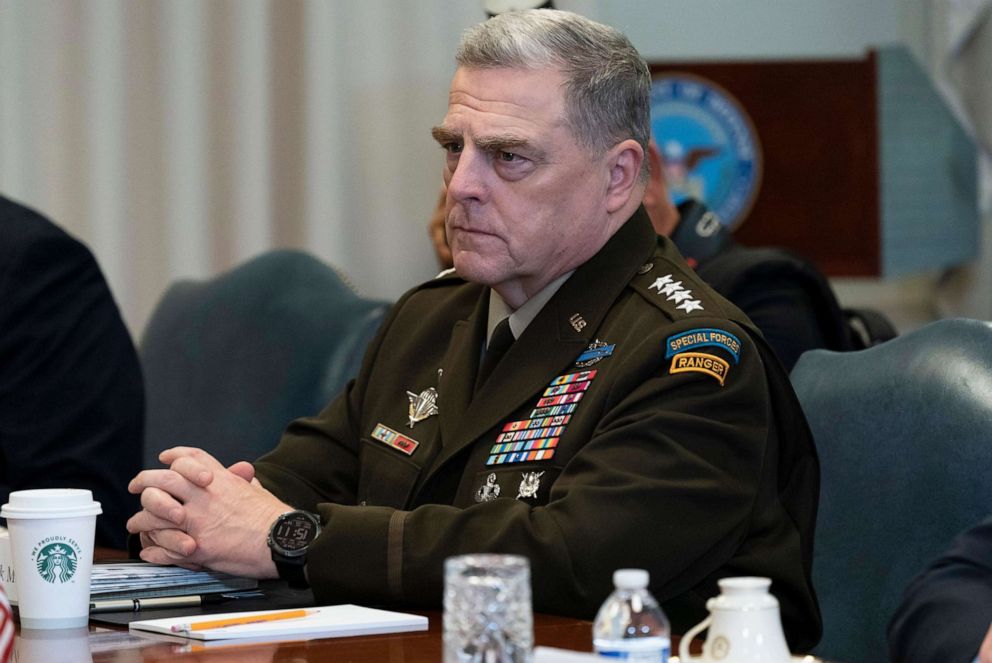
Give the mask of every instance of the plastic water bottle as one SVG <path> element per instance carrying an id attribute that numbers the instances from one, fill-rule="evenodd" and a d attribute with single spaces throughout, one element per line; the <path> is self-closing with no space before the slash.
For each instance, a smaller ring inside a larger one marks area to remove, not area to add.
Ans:
<path id="1" fill-rule="evenodd" d="M 657 602 L 647 589 L 650 573 L 641 569 L 621 569 L 614 572 L 613 579 L 615 590 L 607 599 L 598 612 L 593 627 L 593 643 L 596 653 L 602 657 L 619 659 L 640 663 L 667 663 L 670 652 L 670 627 L 667 619 Z"/>

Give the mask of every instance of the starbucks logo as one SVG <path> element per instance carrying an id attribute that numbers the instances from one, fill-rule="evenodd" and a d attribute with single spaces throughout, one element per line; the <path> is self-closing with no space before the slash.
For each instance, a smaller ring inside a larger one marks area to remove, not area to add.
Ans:
<path id="1" fill-rule="evenodd" d="M 68 546 L 62 543 L 51 543 L 41 548 L 36 557 L 36 564 L 39 575 L 46 581 L 50 583 L 66 583 L 73 577 L 77 569 L 78 559 L 75 552 Z"/>

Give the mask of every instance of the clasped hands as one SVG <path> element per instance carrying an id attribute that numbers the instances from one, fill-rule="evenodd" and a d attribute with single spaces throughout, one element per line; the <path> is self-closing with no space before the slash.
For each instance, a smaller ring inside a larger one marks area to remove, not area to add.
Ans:
<path id="1" fill-rule="evenodd" d="M 266 540 L 269 528 L 279 515 L 293 509 L 264 488 L 254 476 L 254 468 L 250 463 L 240 462 L 226 468 L 216 459 L 201 449 L 189 447 L 175 447 L 161 452 L 159 458 L 169 469 L 142 470 L 128 485 L 129 493 L 140 494 L 142 509 L 127 521 L 128 532 L 139 534 L 142 546 L 141 559 L 153 563 L 170 564 L 192 569 L 205 567 L 233 574 L 258 578 L 276 578 L 277 574 Z"/>

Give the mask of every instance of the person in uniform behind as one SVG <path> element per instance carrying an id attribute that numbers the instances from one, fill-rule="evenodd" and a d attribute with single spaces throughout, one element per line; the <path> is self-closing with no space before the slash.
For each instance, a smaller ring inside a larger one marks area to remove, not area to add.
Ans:
<path id="1" fill-rule="evenodd" d="M 126 542 L 125 522 L 139 504 L 125 489 L 127 480 L 141 468 L 145 392 L 134 346 L 98 264 L 85 246 L 33 210 L 0 196 L 0 419 L 0 503 L 7 501 L 10 491 L 54 487 L 90 488 L 104 511 L 97 519 L 96 545 L 124 549 Z"/>
<path id="2" fill-rule="evenodd" d="M 225 467 L 201 450 L 176 446 L 159 456 L 170 468 L 143 471 L 130 483 L 145 507 L 129 521 L 147 561 L 211 568 L 311 587 L 318 602 L 440 607 L 444 558 L 467 552 L 517 553 L 530 558 L 535 611 L 591 618 L 611 588 L 611 573 L 619 567 L 645 567 L 677 633 L 701 620 L 722 576 L 771 576 L 792 649 L 807 650 L 820 636 L 820 617 L 810 577 L 819 470 L 810 434 L 785 374 L 748 318 L 703 284 L 665 238 L 659 241 L 641 204 L 647 174 L 644 160 L 649 138 L 649 68 L 620 32 L 567 12 L 541 9 L 502 14 L 467 31 L 459 46 L 446 117 L 432 132 L 445 154 L 446 227 L 455 269 L 411 290 L 396 303 L 347 391 L 314 418 L 292 422 L 276 449 L 255 462 Z"/>

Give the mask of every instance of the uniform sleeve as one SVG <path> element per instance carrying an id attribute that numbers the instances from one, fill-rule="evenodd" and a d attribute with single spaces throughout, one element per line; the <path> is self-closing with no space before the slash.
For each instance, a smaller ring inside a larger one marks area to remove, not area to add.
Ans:
<path id="1" fill-rule="evenodd" d="M 891 660 L 895 663 L 907 662 L 920 663 L 965 663 L 974 659 L 992 621 L 992 516 L 960 536 L 948 552 L 911 582 L 889 626 L 888 637 Z"/>
<path id="2" fill-rule="evenodd" d="M 727 563 L 740 547 L 750 527 L 760 527 L 763 517 L 774 523 L 781 514 L 756 512 L 762 488 L 776 481 L 762 481 L 765 472 L 774 472 L 774 432 L 769 422 L 768 389 L 762 362 L 752 342 L 746 341 L 738 360 L 722 356 L 725 371 L 672 371 L 663 356 L 664 338 L 659 332 L 626 351 L 620 379 L 612 381 L 603 411 L 589 413 L 598 423 L 585 445 L 563 468 L 544 506 L 532 506 L 510 497 L 463 508 L 429 503 L 406 511 L 386 507 L 353 505 L 354 485 L 343 491 L 344 479 L 331 481 L 333 500 L 320 502 L 320 489 L 312 492 L 326 525 L 309 555 L 308 574 L 318 600 L 440 605 L 443 585 L 443 561 L 450 555 L 475 552 L 511 552 L 530 558 L 535 610 L 590 616 L 609 590 L 612 570 L 626 566 L 648 568 L 660 601 L 681 595 Z M 333 461 L 356 467 L 354 443 L 334 442 L 335 450 L 322 455 L 313 447 L 311 478 Z M 327 415 L 347 415 L 345 401 L 339 401 Z M 329 425 L 322 429 L 333 434 L 355 434 Z M 740 328 L 730 325 L 737 338 L 749 338 Z M 709 321 L 698 324 L 713 326 L 730 323 Z"/>
<path id="3" fill-rule="evenodd" d="M 67 236 L 55 235 L 28 244 L 0 273 L 0 330 L 0 451 L 3 455 L 3 484 L 0 488 L 4 501 L 11 490 L 47 487 L 75 487 L 91 489 L 104 510 L 97 524 L 97 544 L 123 549 L 126 535 L 124 522 L 138 507 L 137 498 L 126 491 L 128 481 L 140 470 L 144 407 L 142 379 L 133 344 L 95 260 L 83 245 Z"/>

